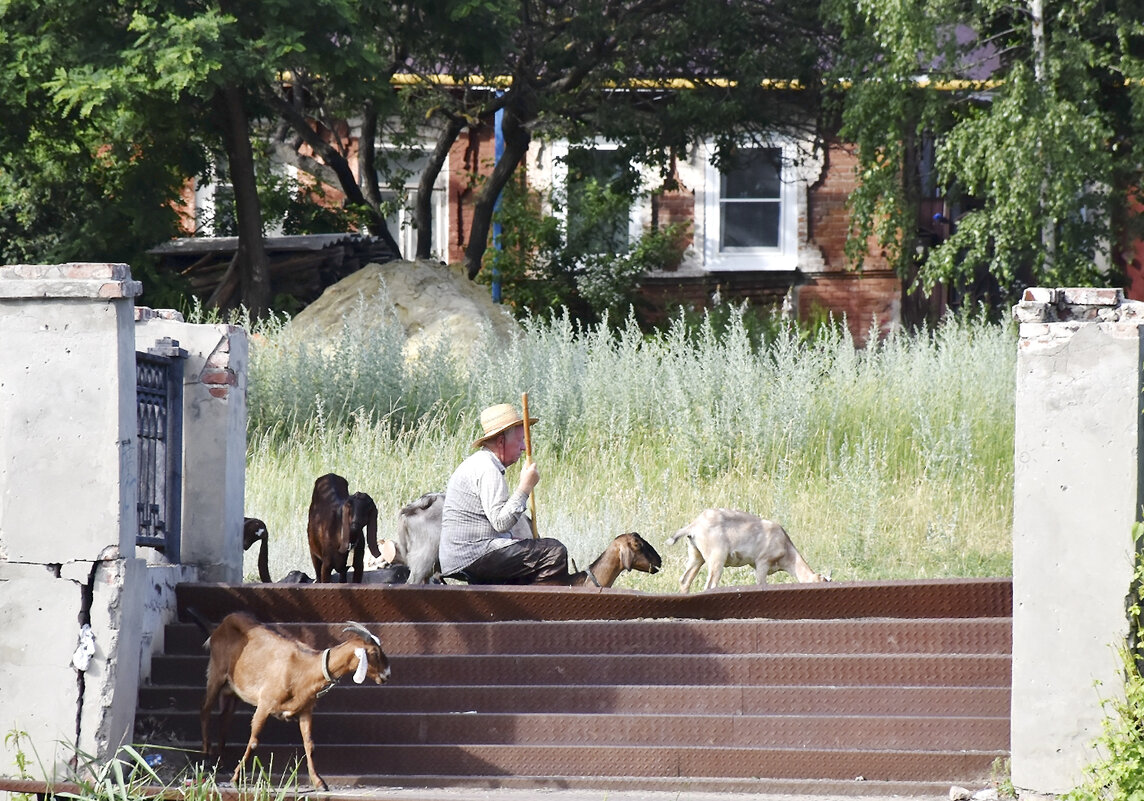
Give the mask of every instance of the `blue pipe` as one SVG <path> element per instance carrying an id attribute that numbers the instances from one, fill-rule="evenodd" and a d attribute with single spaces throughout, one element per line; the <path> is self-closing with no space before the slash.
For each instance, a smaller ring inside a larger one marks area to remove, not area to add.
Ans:
<path id="1" fill-rule="evenodd" d="M 492 300 L 499 304 L 502 300 L 502 293 L 498 265 L 500 253 L 503 248 L 501 240 L 502 224 L 496 217 L 500 209 L 501 197 L 499 194 L 494 206 L 493 243 L 494 251 L 492 265 L 492 279 L 491 286 Z M 503 108 L 496 111 L 494 117 L 494 165 L 499 164 L 504 152 L 503 121 Z M 498 90 L 498 96 L 502 95 L 504 91 Z"/>

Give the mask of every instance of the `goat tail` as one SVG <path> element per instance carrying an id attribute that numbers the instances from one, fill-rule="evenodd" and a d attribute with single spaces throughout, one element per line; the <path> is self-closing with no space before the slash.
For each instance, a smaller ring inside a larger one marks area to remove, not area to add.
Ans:
<path id="1" fill-rule="evenodd" d="M 185 608 L 186 615 L 200 628 L 206 640 L 203 645 L 205 649 L 209 648 L 209 640 L 214 628 L 208 619 L 195 607 L 189 606 Z"/>
<path id="2" fill-rule="evenodd" d="M 666 544 L 670 546 L 673 545 L 682 538 L 690 535 L 691 528 L 691 524 L 689 524 L 680 529 L 666 540 Z"/>

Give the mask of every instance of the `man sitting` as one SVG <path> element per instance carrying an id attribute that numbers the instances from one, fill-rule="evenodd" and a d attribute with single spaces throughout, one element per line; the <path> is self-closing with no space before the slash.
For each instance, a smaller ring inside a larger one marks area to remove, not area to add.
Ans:
<path id="1" fill-rule="evenodd" d="M 446 488 L 442 519 L 439 558 L 442 575 L 447 578 L 462 578 L 472 584 L 569 584 L 567 548 L 555 538 L 533 538 L 529 532 L 513 529 L 524 514 L 529 495 L 539 480 L 538 467 L 530 458 L 523 463 L 517 489 L 510 494 L 504 471 L 525 453 L 524 421 L 512 404 L 497 404 L 484 410 L 479 417 L 484 434 L 472 445 L 477 450 L 463 461 L 452 474 Z M 536 418 L 529 417 L 528 424 L 536 423 Z"/>

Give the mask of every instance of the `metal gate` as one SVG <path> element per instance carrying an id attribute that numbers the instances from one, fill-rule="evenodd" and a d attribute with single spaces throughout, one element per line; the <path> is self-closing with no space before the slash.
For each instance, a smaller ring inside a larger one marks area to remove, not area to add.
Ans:
<path id="1" fill-rule="evenodd" d="M 163 552 L 169 561 L 177 563 L 180 557 L 182 458 L 183 361 L 187 354 L 175 339 L 163 338 L 145 352 L 136 352 L 137 427 L 138 447 L 138 522 L 137 545 L 153 547 Z"/>

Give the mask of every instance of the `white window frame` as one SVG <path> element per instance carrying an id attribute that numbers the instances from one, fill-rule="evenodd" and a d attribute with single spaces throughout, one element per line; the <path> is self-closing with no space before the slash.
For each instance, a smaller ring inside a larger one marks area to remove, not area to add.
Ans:
<path id="1" fill-rule="evenodd" d="M 703 238 L 704 268 L 709 271 L 742 271 L 793 270 L 799 265 L 799 230 L 800 198 L 805 198 L 805 183 L 800 177 L 796 168 L 797 148 L 793 142 L 783 139 L 776 139 L 751 148 L 776 148 L 782 151 L 782 163 L 779 200 L 780 206 L 779 241 L 776 247 L 747 247 L 721 248 L 722 234 L 721 193 L 723 174 L 712 162 L 712 150 L 709 144 L 705 149 L 704 234 Z"/>
<path id="2" fill-rule="evenodd" d="M 432 227 L 431 258 L 445 260 L 448 249 L 449 234 L 448 227 L 448 195 L 449 157 L 447 156 L 435 180 L 432 191 L 433 197 L 431 205 Z M 416 251 L 418 231 L 412 225 L 414 209 L 412 203 L 421 175 L 418 171 L 410 175 L 405 184 L 406 202 L 396 213 L 399 222 L 396 231 L 391 230 L 403 259 L 412 259 Z M 400 146 L 387 142 L 379 142 L 375 144 L 376 151 L 388 154 L 395 152 L 408 152 L 412 147 Z M 427 159 L 433 148 L 433 142 L 425 141 L 415 148 Z M 379 177 L 379 189 L 383 196 L 390 193 L 389 185 Z M 387 218 L 387 224 L 391 222 L 391 218 Z"/>
<path id="3" fill-rule="evenodd" d="M 563 193 L 564 201 L 552 214 L 566 231 L 568 223 L 567 209 L 568 172 L 567 157 L 570 149 L 619 150 L 619 144 L 602 139 L 597 139 L 592 141 L 571 146 L 567 140 L 560 140 L 552 143 L 552 188 Z M 629 246 L 635 243 L 643 233 L 643 219 L 650 219 L 650 201 L 644 194 L 633 199 L 629 210 L 628 229 L 628 242 Z"/>

